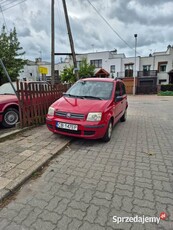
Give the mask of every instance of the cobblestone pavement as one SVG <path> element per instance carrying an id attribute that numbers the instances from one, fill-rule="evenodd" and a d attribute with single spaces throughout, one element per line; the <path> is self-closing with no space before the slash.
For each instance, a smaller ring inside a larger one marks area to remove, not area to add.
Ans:
<path id="1" fill-rule="evenodd" d="M 16 133 L 14 137 L 14 132 L 10 132 L 10 136 L 5 134 L 5 138 L 0 135 L 0 204 L 3 199 L 23 183 L 28 178 L 46 163 L 55 156 L 56 156 L 58 152 L 68 145 L 71 139 L 67 137 L 54 134 L 47 130 L 46 124 L 38 127 L 34 127 L 30 129 L 17 130 L 17 135 Z"/>
<path id="2" fill-rule="evenodd" d="M 10 230 L 32 230 L 36 229 L 40 230 L 51 230 L 55 229 L 60 230 L 97 230 L 130 229 L 134 230 L 147 229 L 151 230 L 160 229 L 173 230 L 173 119 L 173 97 L 141 96 L 131 97 L 129 99 L 128 120 L 124 123 L 119 123 L 115 126 L 112 139 L 109 143 L 103 143 L 99 141 L 81 140 L 77 139 L 56 158 L 51 163 L 41 177 L 29 182 L 22 188 L 14 200 L 0 211 L 0 229 Z M 148 223 L 122 223 L 118 224 L 113 222 L 113 216 L 143 216 L 158 217 L 162 211 L 168 215 L 166 220 L 160 220 L 160 224 Z"/>

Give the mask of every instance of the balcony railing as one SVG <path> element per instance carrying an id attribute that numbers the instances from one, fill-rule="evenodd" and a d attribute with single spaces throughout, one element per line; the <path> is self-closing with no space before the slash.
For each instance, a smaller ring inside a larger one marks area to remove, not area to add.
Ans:
<path id="1" fill-rule="evenodd" d="M 157 77 L 157 70 L 151 70 L 149 71 L 138 71 L 138 75 L 136 76 L 141 77 Z"/>
<path id="2" fill-rule="evenodd" d="M 149 71 L 137 71 L 137 77 L 157 77 L 157 70 L 151 70 Z M 121 72 L 117 72 L 117 78 L 133 77 L 135 75 L 133 70 L 128 70 Z"/>

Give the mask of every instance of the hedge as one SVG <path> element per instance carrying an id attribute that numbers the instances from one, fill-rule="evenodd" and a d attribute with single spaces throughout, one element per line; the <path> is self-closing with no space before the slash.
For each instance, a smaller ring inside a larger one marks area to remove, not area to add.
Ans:
<path id="1" fill-rule="evenodd" d="M 159 90 L 164 91 L 173 91 L 173 84 L 168 84 L 166 85 L 161 85 L 161 89 Z"/>
<path id="2" fill-rule="evenodd" d="M 160 91 L 158 94 L 158 96 L 173 96 L 173 91 Z"/>

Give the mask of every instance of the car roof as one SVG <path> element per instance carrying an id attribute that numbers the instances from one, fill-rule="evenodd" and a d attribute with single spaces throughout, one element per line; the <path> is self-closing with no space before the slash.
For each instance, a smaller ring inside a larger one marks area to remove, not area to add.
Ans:
<path id="1" fill-rule="evenodd" d="M 109 82 L 115 82 L 120 81 L 121 82 L 123 81 L 119 79 L 107 78 L 99 78 L 93 77 L 91 78 L 85 78 L 78 80 L 81 81 L 96 81 Z"/>

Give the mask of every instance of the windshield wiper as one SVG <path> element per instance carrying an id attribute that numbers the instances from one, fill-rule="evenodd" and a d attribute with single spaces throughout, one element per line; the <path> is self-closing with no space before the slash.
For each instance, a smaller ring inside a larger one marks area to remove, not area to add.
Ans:
<path id="1" fill-rule="evenodd" d="M 72 97 L 79 98 L 83 99 L 85 97 L 77 95 L 76 95 L 65 93 L 63 93 L 63 96 L 67 96 Z"/>
<path id="2" fill-rule="evenodd" d="M 84 98 L 89 98 L 93 99 L 104 100 L 102 98 L 95 96 L 81 96 Z"/>
<path id="3" fill-rule="evenodd" d="M 8 93 L 0 93 L 0 95 L 14 95 L 16 94 Z"/>

